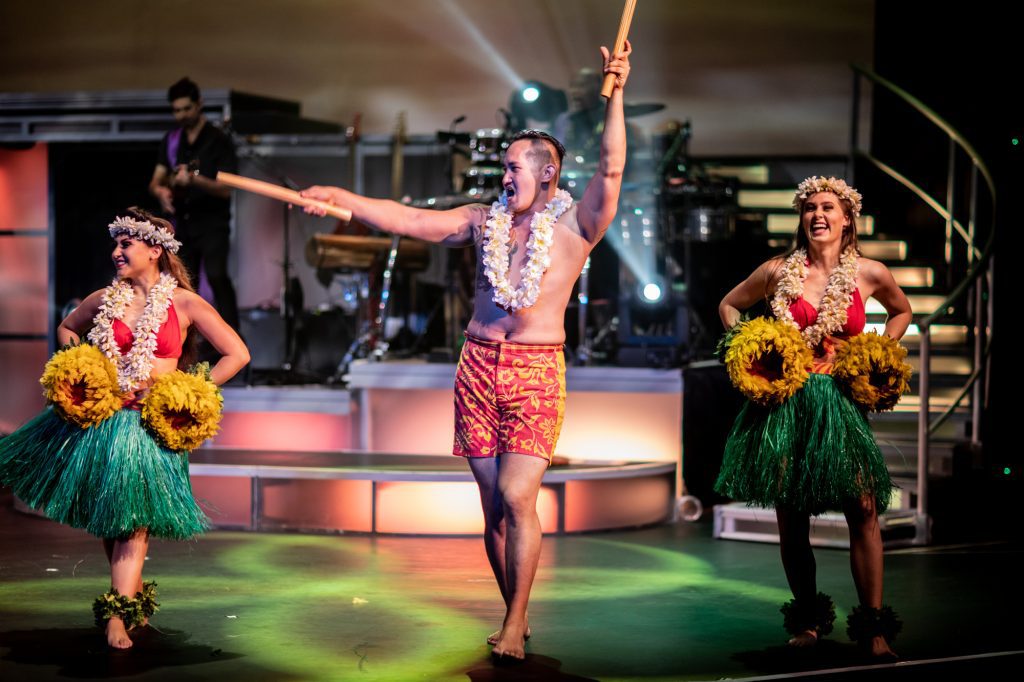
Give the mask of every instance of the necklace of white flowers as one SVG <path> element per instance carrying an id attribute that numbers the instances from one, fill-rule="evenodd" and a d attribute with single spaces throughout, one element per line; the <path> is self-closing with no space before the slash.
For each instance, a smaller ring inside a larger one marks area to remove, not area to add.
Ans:
<path id="1" fill-rule="evenodd" d="M 841 255 L 838 265 L 831 271 L 818 310 L 818 314 L 814 324 L 800 330 L 807 346 L 813 349 L 817 347 L 825 337 L 841 329 L 847 321 L 847 311 L 852 302 L 858 271 L 858 255 L 856 249 L 850 245 Z M 802 296 L 806 277 L 808 273 L 807 254 L 806 249 L 798 249 L 784 262 L 771 306 L 776 318 L 786 322 L 799 329 L 790 309 L 793 302 Z"/>
<path id="2" fill-rule="evenodd" d="M 175 278 L 166 273 L 161 273 L 158 281 L 149 291 L 144 309 L 133 331 L 134 341 L 130 351 L 122 356 L 114 335 L 113 321 L 122 319 L 135 296 L 134 288 L 128 281 L 116 280 L 104 290 L 100 308 L 93 320 L 93 327 L 86 337 L 103 352 L 117 368 L 119 388 L 124 392 L 130 392 L 149 379 L 157 345 L 157 333 L 165 318 L 177 285 Z"/>
<path id="3" fill-rule="evenodd" d="M 552 201 L 547 204 L 544 211 L 535 213 L 530 224 L 530 236 L 527 243 L 527 262 L 520 271 L 521 279 L 519 287 L 513 288 L 508 278 L 509 262 L 509 240 L 513 217 L 502 202 L 493 202 L 484 228 L 482 248 L 484 271 L 493 289 L 493 301 L 503 308 L 514 311 L 534 305 L 540 293 L 540 282 L 550 263 L 549 252 L 553 239 L 554 225 L 560 216 L 571 207 L 573 199 L 566 191 L 559 189 Z"/>

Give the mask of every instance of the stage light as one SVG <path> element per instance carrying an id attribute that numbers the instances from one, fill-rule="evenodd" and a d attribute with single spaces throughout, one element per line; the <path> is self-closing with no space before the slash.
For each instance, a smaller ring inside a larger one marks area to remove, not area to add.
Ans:
<path id="1" fill-rule="evenodd" d="M 567 97 L 564 91 L 552 87 L 539 81 L 532 80 L 525 82 L 511 94 L 509 105 L 509 127 L 521 129 L 529 126 L 531 121 L 541 124 L 553 122 L 558 115 L 567 109 Z"/>
<path id="2" fill-rule="evenodd" d="M 661 285 L 657 282 L 653 281 L 649 281 L 642 286 L 640 294 L 643 301 L 647 303 L 653 304 L 661 301 L 664 295 L 664 291 Z"/>
<path id="3" fill-rule="evenodd" d="M 1003 473 L 1005 474 L 1003 475 L 1009 475 L 1011 474 L 1011 470 L 1010 467 L 1004 467 Z"/>

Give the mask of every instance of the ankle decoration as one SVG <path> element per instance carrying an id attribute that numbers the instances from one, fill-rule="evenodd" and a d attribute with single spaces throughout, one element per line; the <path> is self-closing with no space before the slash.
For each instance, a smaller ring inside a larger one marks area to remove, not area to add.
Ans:
<path id="1" fill-rule="evenodd" d="M 143 590 L 136 594 L 136 598 L 140 603 L 140 607 L 145 618 L 147 619 L 159 610 L 159 604 L 156 600 L 156 588 L 157 584 L 155 581 L 143 582 Z"/>
<path id="2" fill-rule="evenodd" d="M 102 628 L 110 618 L 116 617 L 121 619 L 126 629 L 130 629 L 140 624 L 158 610 L 159 605 L 156 601 L 156 582 L 148 582 L 143 584 L 143 590 L 137 593 L 134 598 L 120 594 L 113 586 L 109 591 L 98 596 L 92 606 L 96 625 Z"/>
<path id="3" fill-rule="evenodd" d="M 896 613 L 890 606 L 883 604 L 881 608 L 858 606 L 854 607 L 847 619 L 847 633 L 850 639 L 863 644 L 878 636 L 883 637 L 887 642 L 891 643 L 902 629 L 903 624 Z"/>
<path id="4" fill-rule="evenodd" d="M 798 635 L 811 629 L 821 636 L 826 636 L 832 632 L 835 619 L 835 605 L 829 595 L 819 592 L 816 596 L 813 603 L 799 603 L 795 598 L 783 604 L 780 610 L 784 617 L 783 628 L 792 635 Z"/>

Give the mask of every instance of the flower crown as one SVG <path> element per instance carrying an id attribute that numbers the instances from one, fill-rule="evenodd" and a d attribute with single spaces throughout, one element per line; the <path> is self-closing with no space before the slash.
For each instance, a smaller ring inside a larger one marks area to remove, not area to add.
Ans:
<path id="1" fill-rule="evenodd" d="M 107 226 L 111 237 L 124 233 L 129 234 L 149 244 L 162 246 L 166 250 L 173 254 L 177 253 L 181 245 L 166 228 L 159 227 L 148 221 L 125 216 L 120 216 Z"/>
<path id="2" fill-rule="evenodd" d="M 831 192 L 840 198 L 849 202 L 854 216 L 859 216 L 862 208 L 862 195 L 854 188 L 849 186 L 842 178 L 811 176 L 800 183 L 797 187 L 792 206 L 799 211 L 803 201 L 814 194 L 821 192 Z"/>

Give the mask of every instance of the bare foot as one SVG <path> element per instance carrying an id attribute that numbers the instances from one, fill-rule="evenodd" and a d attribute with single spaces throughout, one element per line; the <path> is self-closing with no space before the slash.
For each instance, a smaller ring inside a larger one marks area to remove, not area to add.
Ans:
<path id="1" fill-rule="evenodd" d="M 788 645 L 795 648 L 806 648 L 815 646 L 818 641 L 818 634 L 816 630 L 811 630 L 809 629 L 795 635 L 787 642 Z"/>
<path id="2" fill-rule="evenodd" d="M 895 660 L 899 658 L 897 654 L 891 649 L 887 641 L 882 636 L 875 636 L 870 642 L 867 647 L 871 656 L 874 658 L 883 660 L 887 659 L 891 660 Z"/>
<path id="3" fill-rule="evenodd" d="M 497 642 L 492 650 L 491 655 L 500 661 L 520 661 L 525 660 L 525 624 L 506 623 L 502 629 Z"/>
<path id="4" fill-rule="evenodd" d="M 106 632 L 107 642 L 110 647 L 116 649 L 129 649 L 133 644 L 126 631 L 122 619 L 113 617 L 108 620 L 106 627 Z"/>
<path id="5" fill-rule="evenodd" d="M 488 636 L 486 641 L 490 645 L 496 645 L 499 640 L 502 631 L 503 630 L 499 629 Z M 524 640 L 529 640 L 531 636 L 532 632 L 528 624 L 524 636 Z"/>

